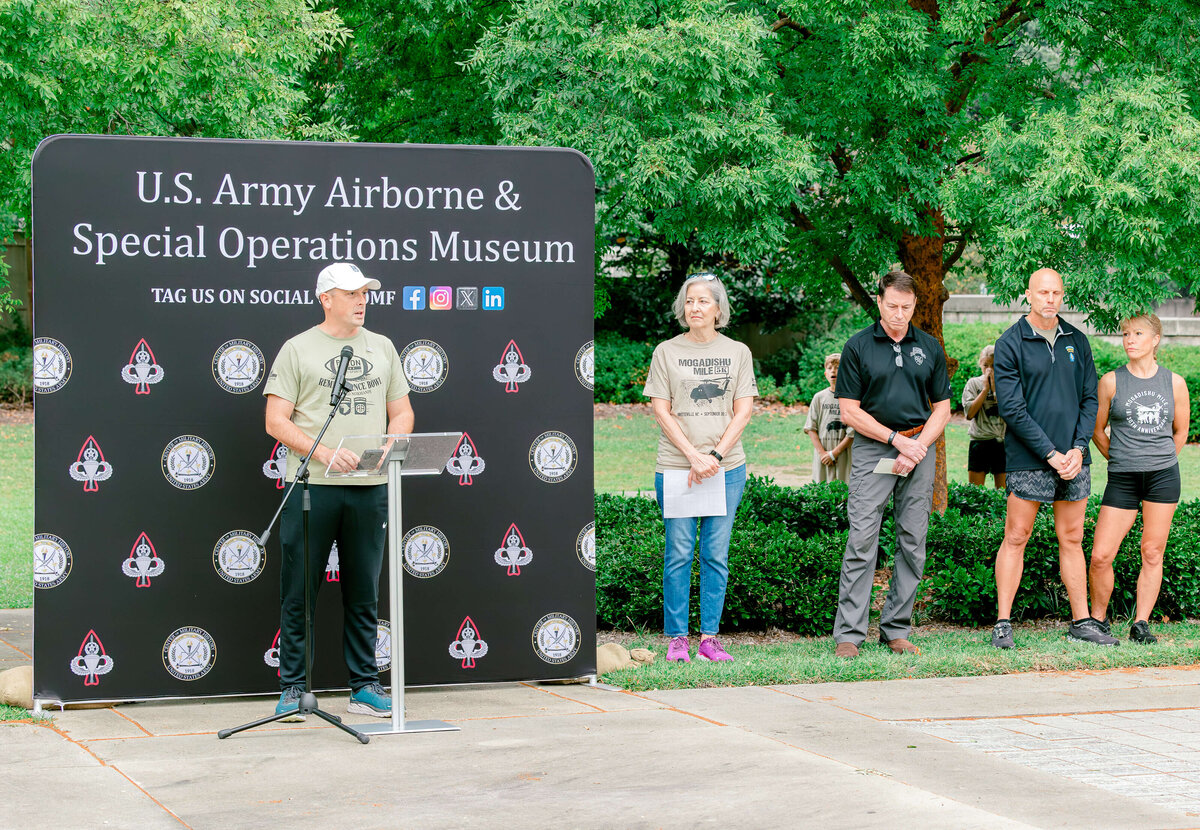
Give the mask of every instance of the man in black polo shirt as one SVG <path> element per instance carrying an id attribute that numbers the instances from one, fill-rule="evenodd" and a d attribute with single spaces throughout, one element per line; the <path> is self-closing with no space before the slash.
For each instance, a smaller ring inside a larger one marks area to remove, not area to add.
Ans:
<path id="1" fill-rule="evenodd" d="M 881 320 L 851 337 L 844 348 L 836 386 L 843 421 L 854 430 L 848 511 L 850 529 L 839 582 L 839 599 L 834 631 L 837 657 L 854 658 L 866 637 L 878 538 L 886 502 L 894 494 L 896 554 L 888 595 L 880 617 L 880 641 L 897 653 L 920 651 L 909 640 L 911 611 L 925 560 L 925 548 L 935 469 L 935 453 L 928 451 L 942 433 L 950 414 L 950 391 L 944 351 L 936 339 L 910 324 L 917 303 L 913 279 L 903 271 L 892 271 L 880 280 L 877 299 Z"/>
<path id="2" fill-rule="evenodd" d="M 1067 633 L 1070 639 L 1105 646 L 1115 646 L 1120 642 L 1109 634 L 1107 623 L 1090 618 L 1086 581 L 1087 565 L 1082 546 L 1087 499 L 1091 492 L 1089 445 L 1098 413 L 1098 382 L 1087 336 L 1058 316 L 1065 292 L 1060 274 L 1044 267 L 1031 274 L 1026 293 L 1031 311 L 1002 334 L 996 343 L 994 365 L 996 393 L 1001 415 L 1007 423 L 1005 440 L 1007 505 L 1004 537 L 994 563 L 999 615 L 993 629 L 992 645 L 1006 649 L 1014 646 L 1010 615 L 1023 570 L 1024 551 L 1041 503 L 1051 503 L 1059 546 L 1060 571 L 1073 617 Z"/>

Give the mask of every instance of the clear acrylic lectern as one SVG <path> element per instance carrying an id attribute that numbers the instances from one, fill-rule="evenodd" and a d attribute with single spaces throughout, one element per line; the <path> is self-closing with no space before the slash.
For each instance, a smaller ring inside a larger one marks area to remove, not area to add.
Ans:
<path id="1" fill-rule="evenodd" d="M 437 720 L 405 721 L 405 706 L 403 585 L 402 476 L 436 475 L 442 472 L 462 437 L 461 431 L 399 435 L 369 435 L 347 436 L 337 445 L 336 453 L 350 453 L 359 460 L 352 471 L 341 473 L 327 471 L 326 477 L 357 477 L 386 475 L 388 488 L 388 548 L 390 615 L 392 630 L 390 682 L 392 705 L 391 721 L 354 725 L 357 731 L 371 735 L 442 731 L 457 731 L 459 727 Z"/>

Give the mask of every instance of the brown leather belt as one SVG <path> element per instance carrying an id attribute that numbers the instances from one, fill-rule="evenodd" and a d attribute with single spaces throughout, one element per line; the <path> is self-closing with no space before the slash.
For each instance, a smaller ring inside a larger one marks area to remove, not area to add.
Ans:
<path id="1" fill-rule="evenodd" d="M 922 432 L 924 425 L 920 425 L 907 430 L 897 431 L 897 434 L 911 438 L 917 436 Z"/>

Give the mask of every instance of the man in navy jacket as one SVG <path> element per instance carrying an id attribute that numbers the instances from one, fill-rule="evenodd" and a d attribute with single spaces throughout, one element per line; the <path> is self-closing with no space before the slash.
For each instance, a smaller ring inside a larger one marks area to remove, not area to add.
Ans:
<path id="1" fill-rule="evenodd" d="M 1057 316 L 1065 294 L 1060 274 L 1045 267 L 1032 273 L 1026 293 L 1031 311 L 1002 334 L 995 346 L 994 368 L 995 386 L 1001 416 L 1007 423 L 1005 446 L 1008 495 L 1004 538 L 997 554 L 995 570 L 999 616 L 992 633 L 992 644 L 999 648 L 1012 648 L 1011 608 L 1021 579 L 1024 553 L 1040 504 L 1051 502 L 1059 545 L 1060 571 L 1072 610 L 1068 638 L 1100 645 L 1116 645 L 1118 641 L 1109 635 L 1106 624 L 1089 617 L 1086 581 L 1087 567 L 1082 545 L 1085 512 L 1090 489 L 1090 441 L 1098 410 L 1097 377 L 1087 336 Z"/>

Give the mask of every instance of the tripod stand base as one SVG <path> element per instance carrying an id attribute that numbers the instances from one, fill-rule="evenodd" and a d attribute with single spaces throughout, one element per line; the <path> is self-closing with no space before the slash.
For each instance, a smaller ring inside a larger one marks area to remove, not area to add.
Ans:
<path id="1" fill-rule="evenodd" d="M 282 721 L 298 714 L 306 716 L 312 715 L 321 719 L 356 738 L 361 743 L 366 745 L 369 741 L 369 736 L 365 734 L 366 730 L 356 728 L 343 723 L 340 717 L 324 711 L 319 708 L 315 695 L 310 692 L 305 692 L 302 696 L 297 709 L 273 714 L 236 727 L 219 730 L 217 734 L 219 739 L 224 739 L 236 733 L 274 722 Z"/>
<path id="2" fill-rule="evenodd" d="M 381 735 L 430 732 L 460 731 L 460 727 L 439 720 L 425 720 L 407 721 L 400 724 L 394 724 L 389 720 L 384 722 L 377 723 L 357 724 L 354 728 L 359 732 L 368 735 Z"/>

